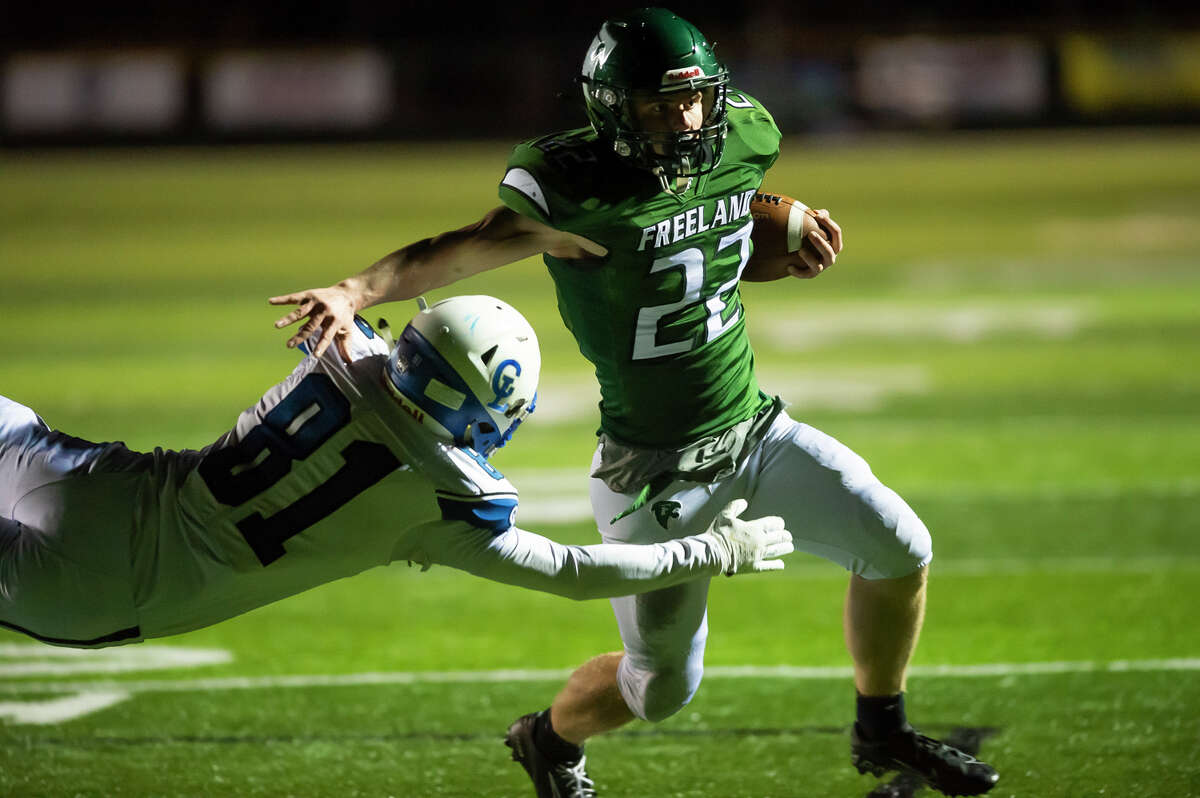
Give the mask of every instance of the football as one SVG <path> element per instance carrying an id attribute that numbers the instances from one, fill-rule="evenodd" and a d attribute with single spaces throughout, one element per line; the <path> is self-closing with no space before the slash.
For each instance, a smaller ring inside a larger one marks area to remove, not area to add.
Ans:
<path id="1" fill-rule="evenodd" d="M 754 224 L 752 235 L 755 252 L 741 275 L 742 281 L 757 282 L 773 281 L 790 275 L 787 268 L 790 263 L 805 268 L 804 261 L 795 254 L 805 245 L 808 235 L 815 231 L 824 234 L 817 221 L 817 213 L 803 203 L 784 194 L 757 192 L 749 205 Z"/>

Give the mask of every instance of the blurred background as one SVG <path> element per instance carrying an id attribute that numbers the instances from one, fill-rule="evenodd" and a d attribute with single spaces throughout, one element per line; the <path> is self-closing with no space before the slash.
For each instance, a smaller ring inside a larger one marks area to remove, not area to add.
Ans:
<path id="1" fill-rule="evenodd" d="M 1008 795 L 1200 796 L 1200 625 L 1200 111 L 1200 4 L 1066 0 L 1024 5 L 846 0 L 836 3 L 686 3 L 674 7 L 715 41 L 739 88 L 764 101 L 786 136 L 766 187 L 830 209 L 847 232 L 847 248 L 826 277 L 740 286 L 761 385 L 793 403 L 792 414 L 851 445 L 935 530 L 935 582 L 914 676 L 913 719 L 938 735 L 962 724 L 991 734 L 980 754 L 1001 768 Z M 609 4 L 162 1 L 155 3 L 5 3 L 0 24 L 0 393 L 37 410 L 50 425 L 89 440 L 123 440 L 136 450 L 208 446 L 297 361 L 266 297 L 337 281 L 407 242 L 472 222 L 498 203 L 495 189 L 516 141 L 585 123 L 573 77 L 601 20 L 629 6 Z M 620 644 L 606 602 L 575 603 L 436 570 L 395 567 L 364 573 L 163 644 L 216 651 L 220 664 L 173 668 L 162 680 L 105 673 L 103 660 L 69 663 L 100 681 L 70 683 L 44 648 L 0 632 L 0 719 L 0 795 L 519 796 L 527 786 L 497 739 L 512 717 L 548 703 L 564 669 Z M 696 701 L 669 721 L 590 742 L 605 796 L 861 796 L 875 785 L 847 765 L 845 730 L 853 700 L 840 624 L 845 575 L 828 562 L 797 554 L 781 575 L 724 581 L 711 592 L 707 680 Z M 537 415 L 494 460 L 521 490 L 521 524 L 564 542 L 595 543 L 586 479 L 599 416 L 594 376 L 561 323 L 544 265 L 535 257 L 429 294 L 492 293 L 518 306 L 538 331 L 544 362 Z M 72 720 L 9 722 L 64 693 L 125 695 L 130 699 Z M 397 513 L 384 486 L 323 522 L 383 530 Z M 734 678 L 746 666 L 813 668 L 827 676 Z M 416 307 L 408 302 L 369 309 L 399 328 Z M 539 681 L 505 683 L 495 669 L 547 669 Z M 486 689 L 443 680 L 446 673 L 476 670 Z M 399 673 L 391 686 L 355 680 L 369 673 Z"/>
<path id="2" fill-rule="evenodd" d="M 629 5 L 510 2 L 492 4 L 247 2 L 206 2 L 58 4 L 6 4 L 0 35 L 2 110 L 0 132 L 5 146 L 153 142 L 213 143 L 264 140 L 406 140 L 440 138 L 522 138 L 584 122 L 572 78 L 600 21 Z M 685 3 L 674 8 L 705 31 L 731 67 L 738 87 L 759 96 L 774 113 L 783 132 L 848 135 L 873 130 L 1200 122 L 1200 4 L 1060 0 L 1038 4 L 932 2 L 807 4 Z"/>

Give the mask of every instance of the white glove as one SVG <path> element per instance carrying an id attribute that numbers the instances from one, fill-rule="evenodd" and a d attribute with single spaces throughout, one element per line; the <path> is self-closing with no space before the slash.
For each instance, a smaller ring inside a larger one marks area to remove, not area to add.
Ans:
<path id="1" fill-rule="evenodd" d="M 714 540 L 723 554 L 721 570 L 729 576 L 741 572 L 758 572 L 784 569 L 784 562 L 779 558 L 794 551 L 792 536 L 784 527 L 784 520 L 776 515 L 749 520 L 742 520 L 738 517 L 747 509 L 748 503 L 743 499 L 736 499 L 724 507 L 710 526 L 700 537 Z"/>

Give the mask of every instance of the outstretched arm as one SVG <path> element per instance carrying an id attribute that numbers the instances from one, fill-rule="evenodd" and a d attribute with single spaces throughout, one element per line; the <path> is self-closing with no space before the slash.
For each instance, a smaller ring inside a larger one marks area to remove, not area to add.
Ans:
<path id="1" fill-rule="evenodd" d="M 336 338 L 349 334 L 355 313 L 379 303 L 409 299 L 477 273 L 502 266 L 546 251 L 565 257 L 586 257 L 605 254 L 603 249 L 581 237 L 560 231 L 501 206 L 494 209 L 473 224 L 412 243 L 385 256 L 360 273 L 331 286 L 272 297 L 268 301 L 276 305 L 298 305 L 295 309 L 276 321 L 275 326 L 281 328 L 307 318 L 305 322 L 287 342 L 288 347 L 294 347 L 319 331 L 315 352 L 319 357 Z"/>
<path id="2" fill-rule="evenodd" d="M 498 536 L 457 522 L 432 522 L 417 528 L 415 535 L 409 536 L 411 551 L 397 551 L 395 558 L 450 566 L 491 580 L 579 600 L 627 595 L 669 587 L 698 577 L 782 569 L 783 563 L 779 558 L 793 550 L 792 539 L 777 516 L 744 521 L 738 517 L 747 506 L 741 499 L 725 507 L 707 531 L 698 535 L 650 545 L 620 544 L 562 545 L 535 533 L 513 527 Z"/>

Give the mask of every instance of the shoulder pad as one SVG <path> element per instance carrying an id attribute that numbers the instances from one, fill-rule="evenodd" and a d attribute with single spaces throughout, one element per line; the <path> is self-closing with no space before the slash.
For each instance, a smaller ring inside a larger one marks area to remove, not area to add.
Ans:
<path id="1" fill-rule="evenodd" d="M 755 98 L 743 91 L 731 87 L 727 92 L 726 103 L 728 111 L 733 112 L 755 109 L 759 111 L 766 112 L 765 106 Z"/>
<path id="2" fill-rule="evenodd" d="M 562 229 L 565 222 L 576 214 L 589 189 L 595 182 L 595 172 L 600 163 L 594 134 L 590 128 L 580 128 L 527 141 L 515 147 L 509 158 L 504 177 L 499 186 L 499 198 L 513 210 L 549 225 Z"/>
<path id="3" fill-rule="evenodd" d="M 755 164 L 764 171 L 772 165 L 778 156 L 781 134 L 771 114 L 758 100 L 744 92 L 730 88 L 726 101 L 729 124 L 729 135 L 725 151 L 733 158 Z"/>
<path id="4" fill-rule="evenodd" d="M 518 500 L 516 488 L 479 453 L 467 447 L 456 448 L 448 447 L 450 458 L 460 469 L 462 481 L 457 489 L 443 488 L 436 490 L 436 497 L 444 519 L 465 521 L 473 526 L 491 531 L 499 535 L 514 524 Z"/>
<path id="5" fill-rule="evenodd" d="M 500 187 L 500 196 L 504 203 L 519 213 L 547 224 L 551 222 L 551 215 L 545 192 L 535 175 L 523 166 L 508 167 Z"/>

